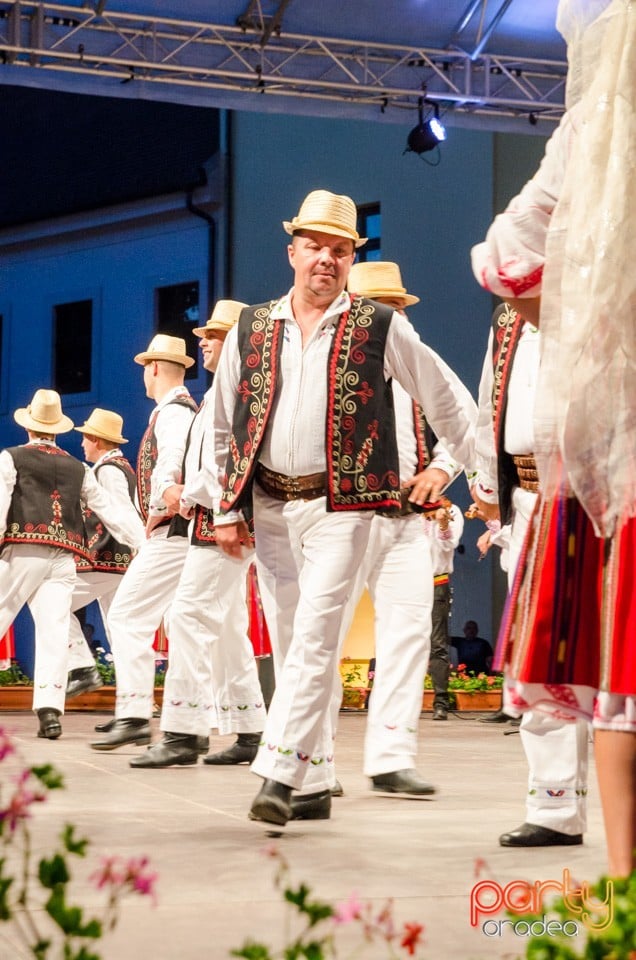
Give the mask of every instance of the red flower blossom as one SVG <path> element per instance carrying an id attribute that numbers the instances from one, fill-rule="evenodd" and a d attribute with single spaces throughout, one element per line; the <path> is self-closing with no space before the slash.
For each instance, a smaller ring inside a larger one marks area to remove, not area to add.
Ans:
<path id="1" fill-rule="evenodd" d="M 404 928 L 404 934 L 400 945 L 405 948 L 409 956 L 413 956 L 417 947 L 423 940 L 422 935 L 424 931 L 423 925 L 416 923 L 405 923 Z"/>

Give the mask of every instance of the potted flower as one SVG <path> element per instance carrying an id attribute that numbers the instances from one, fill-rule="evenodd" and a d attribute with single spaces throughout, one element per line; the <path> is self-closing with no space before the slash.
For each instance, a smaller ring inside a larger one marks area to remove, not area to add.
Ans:
<path id="1" fill-rule="evenodd" d="M 368 691 L 367 678 L 362 674 L 368 672 L 368 661 L 358 660 L 345 657 L 340 661 L 340 672 L 343 688 L 342 709 L 364 709 Z"/>
<path id="2" fill-rule="evenodd" d="M 457 710 L 498 710 L 501 706 L 502 698 L 503 676 L 499 674 L 487 674 L 483 672 L 476 674 L 472 671 L 466 671 L 466 664 L 459 664 L 456 670 L 452 670 L 449 677 L 449 688 L 455 699 Z"/>
<path id="3" fill-rule="evenodd" d="M 424 679 L 424 686 L 422 708 L 425 711 L 432 711 L 433 709 L 434 695 L 435 697 L 431 675 L 427 673 Z"/>
<path id="4" fill-rule="evenodd" d="M 97 648 L 96 666 L 104 685 L 99 689 L 67 700 L 64 708 L 68 711 L 91 711 L 114 710 L 115 702 L 115 673 L 112 655 L 105 653 L 102 648 Z M 12 661 L 10 668 L 0 672 L 0 712 L 11 711 L 31 710 L 33 695 L 33 680 L 23 673 L 17 661 Z M 162 702 L 166 660 L 156 660 L 154 705 L 160 707 Z"/>

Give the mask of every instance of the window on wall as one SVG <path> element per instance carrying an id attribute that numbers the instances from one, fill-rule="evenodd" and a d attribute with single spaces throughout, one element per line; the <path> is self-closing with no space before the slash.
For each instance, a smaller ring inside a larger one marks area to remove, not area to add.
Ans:
<path id="1" fill-rule="evenodd" d="M 93 316 L 93 301 L 89 299 L 55 305 L 53 309 L 53 372 L 54 388 L 61 394 L 85 393 L 91 391 Z"/>
<path id="2" fill-rule="evenodd" d="M 194 281 L 156 288 L 156 332 L 183 338 L 186 343 L 186 353 L 197 362 L 186 371 L 186 379 L 197 379 L 199 372 L 199 358 L 198 341 L 191 331 L 196 327 L 202 326 L 199 307 L 199 283 Z"/>
<path id="3" fill-rule="evenodd" d="M 358 232 L 361 237 L 368 237 L 368 242 L 357 250 L 358 262 L 377 261 L 381 259 L 381 218 L 380 203 L 374 203 L 358 207 Z"/>

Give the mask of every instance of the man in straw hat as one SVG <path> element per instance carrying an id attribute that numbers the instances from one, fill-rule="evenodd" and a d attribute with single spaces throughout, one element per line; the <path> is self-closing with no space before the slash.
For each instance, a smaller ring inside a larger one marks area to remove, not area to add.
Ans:
<path id="1" fill-rule="evenodd" d="M 250 557 L 230 558 L 216 547 L 212 505 L 219 492 L 213 467 L 213 391 L 210 387 L 192 424 L 183 470 L 184 482 L 180 497 L 180 515 L 191 522 L 190 543 L 170 610 L 168 632 L 170 645 L 169 666 L 165 682 L 161 721 L 162 739 L 140 756 L 130 760 L 130 766 L 138 768 L 159 768 L 197 763 L 200 744 L 206 741 L 211 725 L 211 705 L 216 707 L 216 723 L 221 733 L 237 732 L 239 740 L 221 756 L 205 757 L 204 763 L 236 763 L 254 760 L 265 718 L 265 709 L 253 650 L 247 635 L 246 575 Z M 206 326 L 192 331 L 199 336 L 204 368 L 211 373 L 215 373 L 226 335 L 236 322 L 245 304 L 230 300 L 219 300 Z"/>
<path id="2" fill-rule="evenodd" d="M 99 518 L 89 511 L 85 512 L 85 522 L 91 563 L 78 563 L 78 575 L 72 601 L 69 640 L 69 675 L 66 696 L 73 697 L 100 687 L 102 682 L 75 611 L 94 601 L 98 601 L 108 641 L 112 648 L 107 618 L 114 594 L 132 558 L 130 545 L 118 543 L 104 528 Z M 123 418 L 113 411 L 95 408 L 83 425 L 74 429 L 83 434 L 82 445 L 86 461 L 93 464 L 92 471 L 100 484 L 108 490 L 113 500 L 121 505 L 122 510 L 128 512 L 133 503 L 136 484 L 135 471 L 122 453 L 121 445 L 129 442 L 122 436 Z M 139 518 L 140 540 L 144 537 L 143 524 Z"/>
<path id="3" fill-rule="evenodd" d="M 292 790 L 311 796 L 334 787 L 330 709 L 336 673 L 342 613 L 366 550 L 373 511 L 403 509 L 390 377 L 395 377 L 422 405 L 435 432 L 461 464 L 472 460 L 475 404 L 453 373 L 421 341 L 407 320 L 384 305 L 347 294 L 345 287 L 356 249 L 366 242 L 356 230 L 356 206 L 350 198 L 318 189 L 306 197 L 297 216 L 283 227 L 292 237 L 287 254 L 295 276 L 292 290 L 281 299 L 246 309 L 226 341 L 215 383 L 215 431 L 218 470 L 223 489 L 216 518 L 217 541 L 230 556 L 242 556 L 247 532 L 239 510 L 253 498 L 256 552 L 260 587 L 273 650 L 276 686 L 259 751 L 251 769 L 265 781 L 249 812 L 252 818 L 284 825 L 293 815 Z M 426 477 L 403 498 L 422 502 L 437 495 L 440 486 Z"/>
<path id="4" fill-rule="evenodd" d="M 153 708 L 155 663 L 153 639 L 174 594 L 187 549 L 187 525 L 176 529 L 173 536 L 168 536 L 171 517 L 178 512 L 183 457 L 188 434 L 197 406 L 184 384 L 185 370 L 195 363 L 186 353 L 185 340 L 165 334 L 156 334 L 147 350 L 135 355 L 134 361 L 143 366 L 143 377 L 147 396 L 157 404 L 149 417 L 149 424 L 140 444 L 137 462 L 137 499 L 142 518 L 146 524 L 147 539 L 124 575 L 108 614 L 108 627 L 112 638 L 117 687 L 115 719 L 96 728 L 102 736 L 90 745 L 96 750 L 111 750 L 127 744 L 144 744 L 150 741 L 150 720 Z"/>
<path id="5" fill-rule="evenodd" d="M 343 622 L 341 636 L 344 641 L 363 588 L 368 586 L 375 610 L 375 666 L 373 695 L 370 699 L 364 751 L 364 772 L 371 780 L 373 790 L 396 794 L 427 795 L 434 793 L 434 787 L 420 776 L 415 768 L 417 749 L 417 721 L 421 712 L 423 683 L 430 654 L 433 598 L 433 574 L 431 545 L 424 529 L 422 517 L 414 512 L 377 511 L 373 518 L 368 546 Z M 441 443 L 435 441 L 422 410 L 397 382 L 392 383 L 401 486 L 408 489 L 425 482 L 437 490 L 445 488 L 462 469 Z M 418 302 L 419 298 L 407 292 L 402 282 L 399 266 L 392 262 L 373 261 L 354 264 L 349 274 L 348 290 L 388 305 L 403 316 L 405 307 Z M 317 816 L 321 810 L 326 813 L 329 803 L 327 795 L 303 802 L 305 817 Z M 332 720 L 335 729 L 341 696 L 340 682 L 335 685 Z M 447 435 L 459 446 L 463 436 L 449 431 Z"/>
<path id="6" fill-rule="evenodd" d="M 118 508 L 88 468 L 56 445 L 56 436 L 73 429 L 73 422 L 63 414 L 59 394 L 52 390 L 38 389 L 28 407 L 15 410 L 14 420 L 28 431 L 28 443 L 0 452 L 0 635 L 4 634 L 26 602 L 35 622 L 35 667 L 33 708 L 39 719 L 39 736 L 54 740 L 62 734 L 59 716 L 63 713 L 67 675 L 69 619 L 76 574 L 75 557 L 88 558 L 81 504 L 100 518 L 113 536 L 138 548 L 143 534 L 133 507 L 126 514 Z"/>

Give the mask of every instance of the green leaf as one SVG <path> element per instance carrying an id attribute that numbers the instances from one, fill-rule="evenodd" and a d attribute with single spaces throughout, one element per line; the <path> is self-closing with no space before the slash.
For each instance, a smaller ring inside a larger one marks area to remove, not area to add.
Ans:
<path id="1" fill-rule="evenodd" d="M 90 841 L 86 838 L 82 838 L 76 839 L 74 834 L 75 826 L 71 824 L 66 824 L 61 835 L 62 842 L 65 848 L 68 852 L 76 855 L 82 857 L 86 856 L 86 850 Z"/>
<path id="2" fill-rule="evenodd" d="M 49 763 L 45 765 L 33 766 L 30 769 L 33 776 L 37 778 L 47 789 L 51 790 L 65 788 L 64 779 L 62 773 Z"/>
<path id="3" fill-rule="evenodd" d="M 3 874 L 4 867 L 6 860 L 5 858 L 0 858 L 0 921 L 7 921 L 12 915 L 12 911 L 9 903 L 8 892 L 11 886 L 14 882 L 13 878 Z"/>
<path id="4" fill-rule="evenodd" d="M 231 956 L 239 957 L 245 960 L 273 960 L 269 950 L 265 945 L 251 941 L 247 941 L 241 949 L 235 949 L 231 951 Z"/>
<path id="5" fill-rule="evenodd" d="M 68 871 L 65 860 L 61 854 L 55 853 L 50 860 L 42 859 L 39 864 L 38 876 L 41 884 L 48 889 L 53 889 L 59 884 L 66 884 L 70 879 L 70 874 Z"/>

